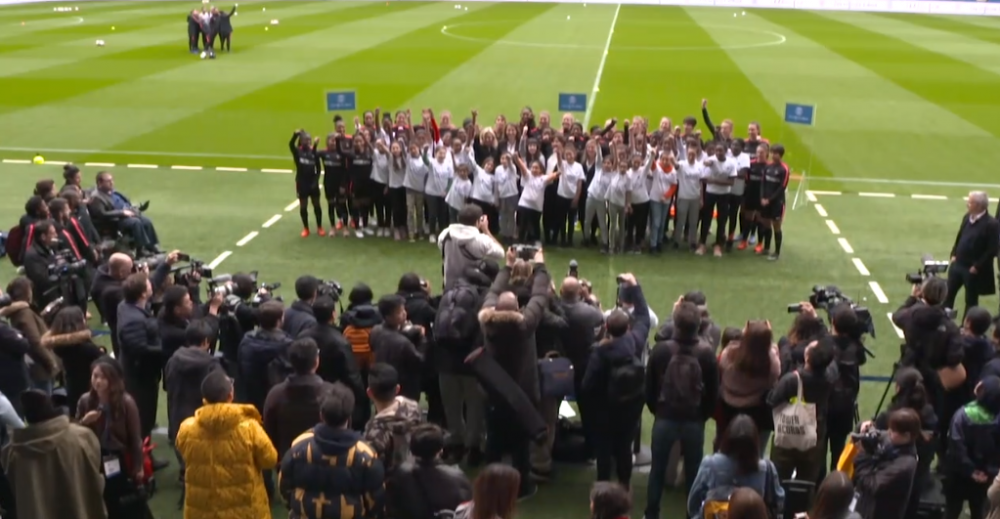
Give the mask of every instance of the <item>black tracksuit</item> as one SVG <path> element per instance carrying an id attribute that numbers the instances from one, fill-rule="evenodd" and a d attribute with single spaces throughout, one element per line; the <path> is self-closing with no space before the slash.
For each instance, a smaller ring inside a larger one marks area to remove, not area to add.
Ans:
<path id="1" fill-rule="evenodd" d="M 319 193 L 320 169 L 316 147 L 311 142 L 300 140 L 300 134 L 297 132 L 292 135 L 289 145 L 296 167 L 296 175 L 295 179 L 297 197 L 300 202 L 299 210 L 304 229 L 308 229 L 308 199 L 312 202 L 318 228 L 322 226 L 322 209 L 319 202 Z"/>
<path id="2" fill-rule="evenodd" d="M 220 50 L 231 51 L 231 36 L 233 29 L 231 21 L 231 17 L 235 14 L 236 6 L 234 6 L 229 13 L 220 10 L 218 17 L 218 33 L 220 40 Z"/>
<path id="3" fill-rule="evenodd" d="M 345 227 L 348 223 L 348 202 L 347 189 L 349 184 L 346 160 L 344 153 L 344 146 L 341 141 L 344 137 L 336 137 L 334 145 L 323 151 L 317 153 L 322 165 L 324 173 L 323 182 L 331 228 L 335 228 L 338 219 Z"/>
<path id="4" fill-rule="evenodd" d="M 201 33 L 201 29 L 200 20 L 193 15 L 189 14 L 187 17 L 188 29 L 188 33 L 189 51 L 193 53 L 198 52 L 199 48 L 198 40 Z"/>

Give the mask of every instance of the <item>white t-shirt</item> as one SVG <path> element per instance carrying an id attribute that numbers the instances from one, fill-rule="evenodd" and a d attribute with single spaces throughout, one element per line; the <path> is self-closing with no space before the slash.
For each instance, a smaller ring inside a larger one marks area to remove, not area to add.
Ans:
<path id="1" fill-rule="evenodd" d="M 380 152 L 376 148 L 373 155 L 373 166 L 370 178 L 379 184 L 384 185 L 388 184 L 389 178 L 389 164 L 388 155 Z"/>
<path id="2" fill-rule="evenodd" d="M 419 156 L 415 158 L 408 155 L 406 158 L 406 169 L 404 177 L 403 186 L 408 189 L 420 192 L 424 192 L 429 172 L 429 167 L 424 163 L 423 158 Z"/>
<path id="3" fill-rule="evenodd" d="M 620 207 L 624 207 L 626 203 L 626 194 L 631 190 L 631 181 L 627 173 L 614 172 L 611 176 L 606 198 L 609 203 Z"/>
<path id="4" fill-rule="evenodd" d="M 560 197 L 571 200 L 576 197 L 580 182 L 585 180 L 585 176 L 582 165 L 578 162 L 570 164 L 566 161 L 562 161 L 560 165 L 560 176 L 558 182 L 557 193 Z"/>
<path id="5" fill-rule="evenodd" d="M 475 200 L 493 205 L 496 205 L 496 188 L 495 184 L 496 180 L 494 175 L 487 172 L 479 166 L 476 165 L 471 198 Z"/>
<path id="6" fill-rule="evenodd" d="M 430 174 L 427 180 L 426 187 L 426 194 L 429 196 L 442 197 L 446 195 L 449 182 L 454 174 L 454 167 L 452 162 L 448 156 L 444 161 L 439 163 L 437 159 L 431 160 Z"/>
<path id="7" fill-rule="evenodd" d="M 677 174 L 674 169 L 669 173 L 664 172 L 658 164 L 651 169 L 652 179 L 649 195 L 652 202 L 662 203 L 667 201 L 666 195 L 672 186 L 677 184 Z"/>
<path id="8" fill-rule="evenodd" d="M 649 183 L 648 169 L 644 167 L 637 170 L 631 169 L 628 172 L 630 182 L 631 204 L 640 204 L 649 202 L 650 198 L 649 193 L 650 186 Z"/>
<path id="9" fill-rule="evenodd" d="M 502 199 L 518 195 L 518 185 L 517 187 L 518 172 L 515 166 L 507 167 L 500 165 L 494 170 L 495 181 L 497 185 L 498 196 Z"/>
<path id="10" fill-rule="evenodd" d="M 733 185 L 730 191 L 732 195 L 743 195 L 745 191 L 745 178 L 741 172 L 750 167 L 750 156 L 746 153 L 742 153 L 732 159 L 736 161 L 737 176 Z"/>
<path id="11" fill-rule="evenodd" d="M 398 168 L 390 156 L 388 169 L 389 171 L 389 188 L 402 188 L 403 186 L 407 169 L 406 164 L 406 158 L 402 158 L 402 165 Z"/>
<path id="12" fill-rule="evenodd" d="M 676 168 L 678 183 L 678 199 L 690 200 L 701 198 L 701 192 L 702 180 L 705 175 L 705 168 L 702 162 L 697 160 L 691 165 L 686 159 L 677 163 Z"/>
<path id="13" fill-rule="evenodd" d="M 614 171 L 605 173 L 601 165 L 597 165 L 595 168 L 595 172 L 587 192 L 588 198 L 597 201 L 606 201 L 608 188 Z"/>
<path id="14" fill-rule="evenodd" d="M 544 196 L 546 185 L 546 175 L 529 175 L 522 178 L 523 189 L 517 206 L 534 210 L 539 212 L 543 211 L 544 201 Z"/>
<path id="15" fill-rule="evenodd" d="M 444 201 L 451 207 L 457 210 L 461 210 L 466 204 L 466 200 L 471 197 L 472 187 L 472 182 L 467 178 L 464 179 L 455 177 L 447 194 Z"/>
<path id="16" fill-rule="evenodd" d="M 552 153 L 546 160 L 546 166 L 545 171 L 546 175 L 550 174 L 555 171 L 557 165 L 560 161 L 560 159 L 556 153 Z"/>
<path id="17" fill-rule="evenodd" d="M 735 178 L 737 174 L 737 161 L 733 158 L 720 163 L 717 158 L 712 157 L 706 162 L 707 170 L 706 180 L 726 180 Z M 731 186 L 708 183 L 706 185 L 706 193 L 717 195 L 729 194 L 731 190 Z"/>

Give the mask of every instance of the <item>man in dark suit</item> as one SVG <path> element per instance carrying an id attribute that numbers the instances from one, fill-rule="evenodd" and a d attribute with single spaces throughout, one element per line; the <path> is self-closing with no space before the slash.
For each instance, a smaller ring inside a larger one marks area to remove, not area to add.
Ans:
<path id="1" fill-rule="evenodd" d="M 967 201 L 968 214 L 963 219 L 951 253 L 951 263 L 948 274 L 948 295 L 945 304 L 946 308 L 953 308 L 958 290 L 964 288 L 965 292 L 965 312 L 978 305 L 979 295 L 993 295 L 996 291 L 993 262 L 1000 251 L 1000 222 L 988 213 L 988 197 L 985 192 L 974 191 L 969 194 Z"/>
<path id="2" fill-rule="evenodd" d="M 97 187 L 88 205 L 92 217 L 98 226 L 104 225 L 113 218 L 121 218 L 116 224 L 118 229 L 131 235 L 136 242 L 136 246 L 140 251 L 145 250 L 155 254 L 160 252 L 156 231 L 151 221 L 140 213 L 146 204 L 136 209 L 128 198 L 114 189 L 114 180 L 111 174 L 107 172 L 99 172 L 96 179 Z"/>

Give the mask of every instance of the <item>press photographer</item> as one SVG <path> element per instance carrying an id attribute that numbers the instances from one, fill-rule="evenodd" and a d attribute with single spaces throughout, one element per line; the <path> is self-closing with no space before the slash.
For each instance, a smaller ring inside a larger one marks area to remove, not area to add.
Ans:
<path id="1" fill-rule="evenodd" d="M 375 363 L 385 363 L 391 365 L 399 374 L 400 396 L 419 402 L 421 390 L 421 377 L 425 355 L 427 351 L 426 330 L 421 326 L 412 324 L 408 319 L 404 298 L 397 294 L 380 297 L 377 305 L 384 322 L 373 328 L 370 338 Z"/>
<path id="2" fill-rule="evenodd" d="M 286 309 L 282 329 L 289 337 L 295 338 L 300 336 L 303 331 L 316 326 L 317 321 L 311 306 L 320 293 L 320 289 L 323 282 L 312 275 L 304 275 L 296 279 L 295 290 L 297 299 Z M 341 286 L 334 281 L 334 285 L 324 285 L 324 294 L 328 293 L 337 300 L 342 293 Z"/>
<path id="3" fill-rule="evenodd" d="M 269 284 L 263 283 L 258 284 L 258 273 L 254 271 L 249 273 L 221 274 L 207 280 L 209 297 L 216 293 L 223 293 L 223 303 L 219 310 L 219 350 L 222 354 L 223 362 L 228 374 L 235 382 L 235 389 L 238 401 L 244 401 L 246 397 L 243 377 L 239 375 L 239 365 L 238 356 L 239 346 L 246 334 L 258 327 L 260 306 L 273 298 L 280 302 L 281 297 L 275 297 L 272 292 L 280 288 L 280 283 Z"/>
<path id="4" fill-rule="evenodd" d="M 922 435 L 920 418 L 913 409 L 903 408 L 891 412 L 888 419 L 888 431 L 879 431 L 869 422 L 862 424 L 861 437 L 857 439 L 863 449 L 854 460 L 854 480 L 857 497 L 855 511 L 865 518 L 903 519 L 907 506 L 901 506 L 909 501 L 917 468 L 916 440 Z"/>
<path id="5" fill-rule="evenodd" d="M 86 261 L 79 258 L 71 250 L 61 249 L 57 228 L 52 221 L 44 220 L 35 224 L 35 236 L 24 255 L 24 267 L 26 276 L 34 283 L 34 302 L 36 307 L 42 308 L 61 297 L 72 303 L 86 307 L 86 295 L 83 279 L 87 266 Z"/>
<path id="6" fill-rule="evenodd" d="M 592 453 L 593 439 L 591 428 L 593 420 L 599 416 L 590 408 L 588 399 L 582 390 L 582 384 L 591 354 L 591 348 L 597 341 L 597 337 L 603 333 L 604 319 L 602 312 L 596 307 L 585 301 L 584 289 L 580 280 L 574 276 L 572 267 L 569 275 L 563 281 L 559 293 L 560 297 L 558 303 L 565 317 L 567 328 L 561 337 L 563 352 L 572 364 L 574 379 L 574 388 L 581 421 L 587 441 L 587 454 L 589 458 Z"/>

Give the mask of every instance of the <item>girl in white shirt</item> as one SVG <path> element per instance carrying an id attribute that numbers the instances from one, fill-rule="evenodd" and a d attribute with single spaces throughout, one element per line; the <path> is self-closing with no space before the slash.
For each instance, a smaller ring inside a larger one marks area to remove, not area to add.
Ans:
<path id="1" fill-rule="evenodd" d="M 394 141 L 387 147 L 380 139 L 376 144 L 376 149 L 382 154 L 387 156 L 388 164 L 388 187 L 387 200 L 389 208 L 388 212 L 391 217 L 390 227 L 394 229 L 393 235 L 396 241 L 402 240 L 406 230 L 406 216 L 407 212 L 406 199 L 406 190 L 403 185 L 407 169 L 407 160 L 403 153 L 403 146 L 400 140 Z"/>
<path id="2" fill-rule="evenodd" d="M 474 172 L 473 181 L 473 187 L 471 195 L 472 202 L 482 208 L 483 214 L 487 217 L 490 233 L 498 233 L 499 229 L 497 202 L 497 189 L 496 180 L 494 174 L 494 160 L 492 156 L 486 156 L 481 167 L 473 163 L 472 167 Z"/>
<path id="3" fill-rule="evenodd" d="M 627 171 L 630 181 L 631 203 L 631 212 L 626 224 L 626 244 L 632 247 L 632 253 L 640 254 L 645 237 L 650 209 L 649 185 L 650 179 L 650 165 L 656 154 L 655 150 L 646 150 L 646 159 L 636 154 L 631 160 L 631 168 Z"/>
<path id="4" fill-rule="evenodd" d="M 373 141 L 375 145 L 371 178 L 373 185 L 372 201 L 374 206 L 377 223 L 376 236 L 390 237 L 390 207 L 388 198 L 389 166 L 389 155 L 379 150 L 379 144 L 383 144 L 383 140 L 379 138 Z"/>
<path id="5" fill-rule="evenodd" d="M 563 246 L 571 246 L 575 229 L 580 196 L 583 192 L 583 185 L 585 178 L 583 167 L 576 159 L 577 151 L 571 146 L 567 145 L 562 152 L 562 160 L 560 164 L 560 175 L 557 188 L 558 204 L 554 214 L 556 218 L 553 241 L 558 239 Z"/>
<path id="6" fill-rule="evenodd" d="M 750 155 L 744 152 L 744 139 L 734 139 L 731 144 L 730 154 L 737 167 L 737 175 L 731 187 L 729 201 L 729 222 L 726 248 L 727 252 L 731 250 L 736 239 L 735 235 L 737 223 L 740 227 L 740 241 L 745 234 L 746 226 L 742 213 L 742 208 L 746 184 L 746 178 L 749 172 L 750 164 Z"/>
<path id="7" fill-rule="evenodd" d="M 671 163 L 673 155 L 671 151 L 661 160 L 654 162 L 651 168 L 652 181 L 649 192 L 650 200 L 650 247 L 652 253 L 662 253 L 662 241 L 666 231 L 666 223 L 669 216 L 672 194 L 677 182 L 677 175 Z"/>
<path id="8" fill-rule="evenodd" d="M 464 206 L 468 204 L 471 197 L 472 187 L 472 183 L 469 179 L 469 168 L 467 163 L 462 163 L 455 166 L 455 177 L 451 183 L 445 201 L 448 206 L 449 220 L 451 224 L 458 223 L 458 213 Z"/>
<path id="9" fill-rule="evenodd" d="M 417 144 L 409 144 L 409 154 L 406 158 L 406 168 L 404 176 L 404 181 L 406 209 L 406 225 L 410 242 L 414 242 L 421 235 L 423 228 L 426 183 L 429 172 L 429 162 Z"/>
<path id="10" fill-rule="evenodd" d="M 698 158 L 700 151 L 692 141 L 685 146 L 686 159 L 680 161 L 672 159 L 672 164 L 677 173 L 677 180 L 678 184 L 676 214 L 677 218 L 674 234 L 675 247 L 679 247 L 682 242 L 682 234 L 687 228 L 687 242 L 693 251 L 696 247 L 697 239 L 698 221 L 702 200 L 702 181 L 705 175 L 705 169 L 703 164 Z"/>
<path id="11" fill-rule="evenodd" d="M 727 217 L 729 212 L 728 203 L 731 187 L 737 175 L 737 164 L 735 159 L 727 158 L 727 150 L 724 144 L 719 143 L 709 144 L 709 151 L 714 154 L 705 159 L 706 173 L 705 181 L 706 185 L 701 217 L 701 229 L 699 245 L 696 253 L 700 255 L 705 254 L 707 238 L 710 231 L 713 218 L 713 214 L 717 214 L 717 221 L 715 241 L 713 252 L 714 256 L 722 257 L 722 247 L 726 242 Z"/>
<path id="12" fill-rule="evenodd" d="M 518 238 L 519 243 L 534 243 L 541 240 L 541 220 L 544 207 L 545 193 L 546 186 L 552 183 L 559 175 L 558 171 L 553 172 L 546 175 L 542 163 L 536 160 L 532 162 L 529 170 L 522 159 L 518 156 L 517 163 L 522 175 L 522 192 L 517 206 Z"/>
<path id="13" fill-rule="evenodd" d="M 497 186 L 497 192 L 499 203 L 499 235 L 502 243 L 514 243 L 517 231 L 515 215 L 519 200 L 518 183 L 518 170 L 512 159 L 516 155 L 505 151 L 501 153 L 500 166 L 496 168 L 494 175 Z"/>
<path id="14" fill-rule="evenodd" d="M 438 234 L 448 225 L 449 219 L 445 196 L 448 190 L 448 185 L 454 175 L 454 164 L 448 148 L 442 146 L 436 149 L 434 160 L 430 161 L 430 170 L 425 191 L 425 201 L 427 206 L 429 241 L 434 243 Z"/>
<path id="15" fill-rule="evenodd" d="M 543 241 L 545 245 L 555 245 L 558 233 L 559 224 L 561 220 L 561 201 L 558 195 L 558 183 L 551 183 L 546 188 L 544 202 L 542 222 Z M 562 173 L 559 167 L 563 159 L 563 154 L 565 139 L 561 134 L 552 140 L 551 152 L 546 159 L 545 166 L 545 173 L 550 174 L 558 170 Z"/>
<path id="16" fill-rule="evenodd" d="M 625 237 L 625 225 L 627 215 L 631 213 L 631 181 L 628 175 L 628 159 L 619 159 L 617 171 L 611 177 L 607 191 L 609 226 L 608 236 L 609 240 L 610 254 L 616 254 L 624 251 Z"/>
<path id="17" fill-rule="evenodd" d="M 594 219 L 596 218 L 600 235 L 599 241 L 602 253 L 608 253 L 609 249 L 608 223 L 607 222 L 608 214 L 607 197 L 609 186 L 613 177 L 616 173 L 613 162 L 612 157 L 602 158 L 600 149 L 598 145 L 597 157 L 601 160 L 596 164 L 594 176 L 587 191 L 587 197 L 583 227 L 584 239 L 590 236 Z"/>

